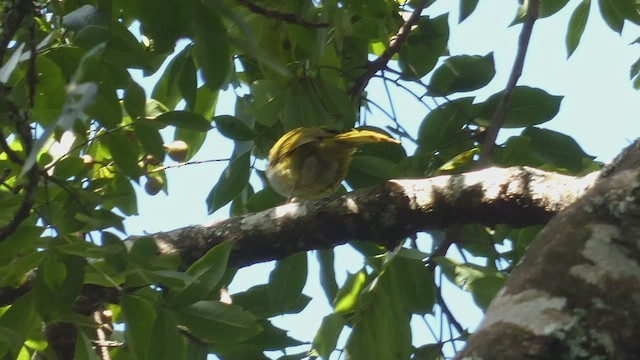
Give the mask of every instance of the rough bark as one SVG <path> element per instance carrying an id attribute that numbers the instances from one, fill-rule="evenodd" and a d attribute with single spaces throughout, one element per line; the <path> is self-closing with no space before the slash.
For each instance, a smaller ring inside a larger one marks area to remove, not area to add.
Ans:
<path id="1" fill-rule="evenodd" d="M 638 337 L 640 333 L 640 146 L 637 141 L 625 151 L 623 156 L 603 172 L 601 177 L 583 197 L 554 217 L 533 242 L 522 261 L 515 269 L 504 287 L 492 302 L 480 327 L 468 340 L 466 348 L 457 355 L 457 359 L 638 359 L 640 352 Z"/>

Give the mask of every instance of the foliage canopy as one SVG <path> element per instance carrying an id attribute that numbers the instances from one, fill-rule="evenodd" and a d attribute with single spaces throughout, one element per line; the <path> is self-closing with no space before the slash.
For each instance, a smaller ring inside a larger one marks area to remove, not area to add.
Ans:
<path id="1" fill-rule="evenodd" d="M 364 147 L 353 160 L 347 182 L 354 190 L 395 178 L 419 178 L 471 170 L 506 92 L 511 98 L 502 127 L 524 129 L 491 152 L 490 162 L 499 166 L 525 165 L 578 176 L 600 167 L 570 136 L 538 127 L 557 115 L 563 98 L 537 88 L 516 85 L 479 102 L 472 92 L 486 86 L 496 75 L 493 54 L 448 54 L 449 28 L 471 16 L 478 0 L 460 0 L 459 18 L 421 15 L 434 1 L 349 0 L 345 1 L 272 0 L 176 1 L 85 0 L 45 1 L 8 0 L 0 2 L 3 21 L 0 36 L 0 275 L 0 357 L 27 359 L 36 351 L 46 358 L 97 358 L 95 348 L 107 349 L 106 340 L 97 338 L 95 313 L 110 310 L 114 318 L 99 320 L 127 324 L 111 337 L 119 345 L 110 350 L 111 359 L 158 359 L 205 358 L 211 352 L 223 359 L 263 359 L 264 352 L 302 345 L 325 360 L 335 351 L 342 329 L 351 328 L 343 350 L 347 359 L 437 359 L 445 342 L 465 339 L 466 331 L 451 317 L 452 339 L 415 347 L 411 340 L 410 316 L 429 316 L 438 311 L 450 316 L 433 275 L 438 267 L 449 280 L 471 291 L 478 306 L 486 307 L 510 270 L 540 228 L 514 229 L 499 225 L 492 229 L 471 224 L 457 230 L 457 243 L 465 252 L 488 259 L 486 266 L 455 262 L 443 256 L 452 242 L 445 231 L 433 231 L 432 249 L 409 246 L 392 252 L 364 241 L 351 244 L 366 258 L 366 265 L 340 285 L 335 280 L 333 251 L 317 250 L 322 286 L 335 311 L 324 318 L 315 338 L 307 343 L 292 338 L 268 321 L 275 316 L 300 312 L 311 299 L 302 293 L 307 277 L 307 254 L 300 254 L 278 261 L 266 284 L 232 295 L 232 303 L 221 302 L 221 289 L 232 280 L 235 270 L 226 267 L 233 244 L 222 243 L 189 265 L 168 254 L 159 256 L 156 242 L 144 237 L 126 246 L 115 231 L 124 231 L 122 220 L 138 213 L 135 184 L 143 183 L 150 196 L 167 189 L 167 166 L 192 159 L 212 130 L 235 142 L 227 166 L 206 200 L 210 214 L 231 202 L 231 216 L 268 209 L 283 202 L 254 165 L 284 132 L 302 126 L 327 126 L 341 130 L 366 125 L 366 109 L 380 106 L 367 98 L 367 83 L 375 76 L 419 99 L 434 97 L 440 104 L 421 120 L 418 134 L 410 134 L 391 114 L 384 130 L 416 149 L 409 155 L 401 145 L 379 144 Z M 621 32 L 625 22 L 640 23 L 635 0 L 599 0 L 600 14 L 613 31 Z M 566 42 L 569 55 L 578 47 L 592 3 L 581 0 L 569 20 Z M 225 89 L 237 92 L 235 114 L 215 114 L 219 92 Z M 136 69 L 147 75 L 162 72 L 149 97 L 128 71 Z M 551 16 L 568 4 L 568 0 L 541 1 L 540 17 Z M 96 301 L 79 296 L 100 288 L 113 295 Z M 55 153 L 53 144 L 66 138 L 71 144 L 61 153 Z M 513 250 L 499 254 L 494 246 L 511 240 Z M 630 68 L 635 87 L 640 87 L 638 62 Z M 526 21 L 526 3 L 515 16 L 514 25 Z M 263 188 L 255 189 L 248 181 L 252 174 L 258 174 Z M 305 352 L 280 356 L 282 360 L 303 359 Z M 174 54 L 178 39 L 188 43 Z"/>

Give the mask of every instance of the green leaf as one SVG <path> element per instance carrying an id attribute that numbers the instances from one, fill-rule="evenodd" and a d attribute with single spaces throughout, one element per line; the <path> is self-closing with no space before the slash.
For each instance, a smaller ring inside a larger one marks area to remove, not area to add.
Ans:
<path id="1" fill-rule="evenodd" d="M 227 30 L 222 21 L 217 13 L 207 6 L 200 6 L 199 10 L 195 14 L 194 19 L 192 24 L 193 28 L 195 46 L 194 47 L 194 53 L 200 67 L 206 85 L 211 89 L 215 91 L 221 88 L 229 75 L 231 68 L 229 42 L 227 36 Z"/>
<path id="2" fill-rule="evenodd" d="M 384 182 L 395 177 L 397 173 L 395 162 L 377 157 L 357 155 L 352 157 L 350 164 L 349 171 L 346 180 L 349 185 L 350 186 L 355 189 L 376 185 Z"/>
<path id="3" fill-rule="evenodd" d="M 120 304 L 127 325 L 125 329 L 125 337 L 128 347 L 134 358 L 143 359 L 147 359 L 147 350 L 150 342 L 150 338 L 156 319 L 156 311 L 153 305 L 149 300 L 137 295 L 126 294 L 122 296 Z"/>
<path id="4" fill-rule="evenodd" d="M 262 331 L 261 327 L 257 324 L 257 320 L 254 315 L 236 306 L 226 304 L 216 301 L 201 301 L 181 309 L 177 309 L 175 313 L 178 319 L 178 323 L 187 327 L 190 333 L 201 339 L 211 342 L 220 343 L 238 343 L 249 339 L 255 336 Z"/>
<path id="5" fill-rule="evenodd" d="M 90 340 L 82 331 L 78 331 L 76 339 L 75 348 L 75 360 L 99 360 L 99 358 L 95 350 L 94 350 Z"/>
<path id="6" fill-rule="evenodd" d="M 143 88 L 137 83 L 131 80 L 125 91 L 123 102 L 126 110 L 128 114 L 131 118 L 135 120 L 141 118 L 145 116 L 146 96 Z"/>
<path id="7" fill-rule="evenodd" d="M 427 268 L 422 260 L 426 255 L 414 250 L 402 249 L 387 265 L 386 269 L 380 277 L 388 288 L 398 288 L 393 293 L 397 298 L 407 312 L 416 314 L 425 315 L 432 312 L 436 299 L 436 289 L 432 274 Z"/>
<path id="8" fill-rule="evenodd" d="M 524 130 L 521 135 L 530 138 L 529 148 L 532 154 L 539 159 L 545 164 L 551 164 L 559 168 L 564 168 L 577 173 L 584 166 L 583 159 L 592 159 L 595 158 L 586 154 L 574 139 L 561 133 L 546 129 L 532 127 Z"/>
<path id="9" fill-rule="evenodd" d="M 252 100 L 247 109 L 247 113 L 253 115 L 258 123 L 269 127 L 275 125 L 279 119 L 280 114 L 285 104 L 285 93 L 287 88 L 287 84 L 272 80 L 262 79 L 254 82 L 251 86 L 251 90 Z"/>
<path id="10" fill-rule="evenodd" d="M 40 331 L 42 320 L 36 311 L 34 304 L 35 304 L 33 297 L 36 296 L 33 292 L 29 292 L 17 299 L 0 317 L 0 328 L 6 328 L 11 330 L 11 342 L 0 341 L 0 357 L 5 358 L 5 354 L 9 352 L 13 354 L 17 354 L 25 341 L 34 331 Z M 13 359 L 18 356 L 12 356 Z"/>
<path id="11" fill-rule="evenodd" d="M 196 104 L 197 90 L 197 74 L 196 70 L 191 54 L 184 63 L 180 76 L 178 80 L 178 85 L 180 92 L 186 103 L 188 109 L 193 110 Z"/>
<path id="12" fill-rule="evenodd" d="M 467 286 L 473 297 L 474 301 L 482 310 L 486 310 L 498 291 L 503 288 L 506 281 L 505 277 L 498 274 L 487 274 L 487 275 L 472 282 Z"/>
<path id="13" fill-rule="evenodd" d="M 240 119 L 236 117 L 228 115 L 221 115 L 213 118 L 213 120 L 216 124 L 218 131 L 224 136 L 233 140 L 240 141 L 248 141 L 254 139 L 258 134 L 250 127 L 244 122 Z"/>
<path id="14" fill-rule="evenodd" d="M 269 297 L 272 304 L 281 310 L 286 310 L 290 307 L 296 304 L 306 283 L 308 273 L 307 262 L 307 253 L 297 253 L 282 260 L 276 261 L 276 265 L 270 274 L 269 279 Z"/>
<path id="15" fill-rule="evenodd" d="M 531 126 L 541 124 L 550 120 L 557 114 L 563 97 L 551 95 L 541 89 L 524 86 L 517 86 L 512 92 L 503 128 L 515 128 Z M 484 103 L 480 105 L 479 111 L 475 115 L 474 121 L 482 126 L 489 126 L 492 118 L 503 96 L 504 90 L 489 97 Z"/>
<path id="16" fill-rule="evenodd" d="M 211 214 L 225 205 L 235 198 L 246 186 L 248 182 L 250 173 L 250 151 L 239 156 L 232 161 L 222 173 L 218 181 L 209 194 L 207 198 L 208 213 Z"/>
<path id="17" fill-rule="evenodd" d="M 570 57 L 576 49 L 584 32 L 588 18 L 590 6 L 590 0 L 583 0 L 575 9 L 569 21 L 567 33 L 565 41 L 567 50 L 567 57 Z"/>
<path id="18" fill-rule="evenodd" d="M 344 284 L 338 291 L 333 304 L 335 313 L 340 314 L 347 314 L 356 311 L 359 304 L 360 293 L 366 284 L 367 278 L 366 271 L 362 270 L 354 274 L 348 274 Z"/>
<path id="19" fill-rule="evenodd" d="M 139 150 L 133 142 L 119 132 L 113 132 L 102 137 L 102 141 L 108 148 L 116 165 L 122 170 L 122 172 L 133 180 L 137 180 L 142 175 L 142 171 L 138 165 Z"/>
<path id="20" fill-rule="evenodd" d="M 362 359 L 382 360 L 387 359 L 408 359 L 412 351 L 411 340 L 411 333 L 409 325 L 409 315 L 403 310 L 401 305 L 394 297 L 392 288 L 378 283 L 368 292 L 363 294 L 365 306 L 357 312 L 356 317 L 352 319 L 353 327 L 345 346 L 345 359 L 351 360 Z"/>
<path id="21" fill-rule="evenodd" d="M 137 139 L 147 153 L 153 156 L 155 160 L 161 163 L 164 161 L 166 153 L 163 148 L 163 140 L 158 130 L 151 122 L 144 120 L 139 120 L 134 122 L 134 126 L 133 128 Z"/>
<path id="22" fill-rule="evenodd" d="M 109 232 L 105 231 L 101 233 L 101 242 L 103 247 L 110 249 L 110 251 L 105 251 L 105 260 L 108 265 L 118 272 L 124 271 L 127 267 L 128 262 L 126 257 L 127 253 L 127 250 L 123 242 L 115 235 Z"/>
<path id="23" fill-rule="evenodd" d="M 156 117 L 155 120 L 163 124 L 185 129 L 199 131 L 207 131 L 212 128 L 210 123 L 200 115 L 189 111 L 169 111 Z"/>
<path id="24" fill-rule="evenodd" d="M 299 297 L 298 302 L 284 311 L 272 304 L 270 299 L 268 285 L 265 284 L 252 287 L 246 291 L 234 294 L 232 297 L 233 303 L 252 313 L 261 318 L 268 318 L 284 314 L 293 314 L 298 313 L 304 309 L 310 301 L 311 298 L 303 294 Z"/>
<path id="25" fill-rule="evenodd" d="M 445 60 L 441 66 L 436 69 L 431 77 L 428 87 L 428 94 L 431 96 L 446 96 L 454 93 L 471 91 L 479 89 L 487 85 L 493 79 L 495 72 L 493 53 L 490 53 L 484 56 L 470 55 L 463 55 L 450 57 Z"/>
<path id="26" fill-rule="evenodd" d="M 316 255 L 320 269 L 320 283 L 329 303 L 333 303 L 336 298 L 338 287 L 336 280 L 334 264 L 335 258 L 334 249 L 316 249 Z"/>
<path id="27" fill-rule="evenodd" d="M 187 67 L 188 69 L 187 62 L 192 61 L 190 56 L 192 47 L 191 45 L 187 45 L 184 49 L 177 54 L 175 56 L 168 65 L 166 69 L 156 84 L 152 92 L 152 98 L 160 102 L 169 109 L 174 109 L 183 96 L 180 91 L 180 80 L 183 76 L 182 73 Z"/>
<path id="28" fill-rule="evenodd" d="M 624 24 L 624 18 L 617 10 L 615 3 L 618 0 L 598 0 L 598 4 L 600 9 L 601 16 L 605 22 L 611 29 L 619 34 L 621 34 Z M 621 1 L 627 1 L 623 0 Z"/>
<path id="29" fill-rule="evenodd" d="M 346 322 L 342 315 L 334 313 L 326 316 L 323 319 L 319 329 L 313 340 L 313 349 L 318 352 L 318 353 L 322 359 L 329 359 L 330 354 L 335 350 L 339 336 L 346 324 Z"/>
<path id="30" fill-rule="evenodd" d="M 214 247 L 190 266 L 187 270 L 187 274 L 191 275 L 193 281 L 180 291 L 174 292 L 169 292 L 167 303 L 173 306 L 183 306 L 195 303 L 200 300 L 208 298 L 208 296 L 218 285 L 226 270 L 228 258 L 233 245 L 233 241 L 226 241 Z"/>
<path id="31" fill-rule="evenodd" d="M 463 127 L 471 121 L 472 102 L 473 98 L 468 97 L 449 101 L 441 105 L 429 112 L 423 120 L 418 131 L 418 144 L 421 150 L 430 151 L 440 150 L 457 142 L 463 136 L 468 136 L 462 132 Z"/>
<path id="32" fill-rule="evenodd" d="M 476 7 L 478 3 L 478 0 L 460 0 L 459 13 L 460 11 L 459 19 L 459 23 L 463 22 L 466 18 L 472 14 Z"/>
<path id="33" fill-rule="evenodd" d="M 58 255 L 58 261 L 54 262 L 44 261 L 38 271 L 33 283 L 33 289 L 35 296 L 36 307 L 43 318 L 48 321 L 55 319 L 62 314 L 70 311 L 74 303 L 82 288 L 86 259 L 81 257 L 64 255 Z M 49 253 L 48 257 L 53 256 Z M 62 267 L 59 263 L 63 263 Z"/>
<path id="34" fill-rule="evenodd" d="M 200 115 L 206 119 L 211 119 L 214 115 L 219 93 L 219 91 L 213 91 L 206 86 L 203 85 L 198 88 L 196 94 L 195 106 L 193 112 Z"/>
<path id="35" fill-rule="evenodd" d="M 445 55 L 449 36 L 448 17 L 448 13 L 434 18 L 430 18 L 426 16 L 422 16 L 417 24 L 417 28 L 413 30 L 400 50 L 399 55 L 399 64 L 402 71 L 402 77 L 407 80 L 416 80 L 421 78 L 430 72 L 436 64 L 440 56 Z"/>
<path id="36" fill-rule="evenodd" d="M 177 360 L 186 359 L 186 339 L 178 330 L 178 325 L 174 315 L 169 309 L 162 308 L 159 312 L 151 332 L 147 355 L 147 359 L 170 360 Z"/>
<path id="37" fill-rule="evenodd" d="M 259 320 L 258 323 L 263 329 L 258 335 L 250 339 L 251 344 L 262 350 L 271 351 L 275 351 L 294 346 L 304 345 L 306 344 L 287 335 L 287 331 L 274 326 L 272 323 L 267 320 Z"/>
<path id="38" fill-rule="evenodd" d="M 87 169 L 82 159 L 74 156 L 69 156 L 64 158 L 57 163 L 53 169 L 53 175 L 62 179 L 67 179 L 77 175 L 82 171 Z"/>

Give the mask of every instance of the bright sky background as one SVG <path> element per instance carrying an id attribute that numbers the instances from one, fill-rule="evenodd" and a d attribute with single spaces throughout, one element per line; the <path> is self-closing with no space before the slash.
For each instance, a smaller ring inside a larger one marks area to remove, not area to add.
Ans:
<path id="1" fill-rule="evenodd" d="M 540 20 L 536 23 L 523 74 L 519 84 L 539 87 L 554 95 L 565 95 L 559 115 L 542 126 L 571 135 L 586 152 L 605 162 L 609 161 L 634 139 L 640 135 L 640 122 L 637 118 L 640 96 L 632 87 L 629 77 L 629 68 L 640 56 L 639 45 L 628 45 L 640 35 L 639 27 L 627 24 L 621 37 L 604 25 L 593 1 L 587 28 L 579 47 L 570 59 L 566 60 L 565 38 L 568 18 L 579 1 L 572 1 L 567 7 L 553 17 Z M 508 27 L 515 15 L 517 2 L 513 0 L 481 1 L 472 16 L 457 26 L 459 2 L 440 0 L 429 9 L 428 15 L 438 15 L 450 9 L 451 34 L 449 45 L 451 55 L 469 54 L 484 55 L 494 50 L 497 73 L 494 79 L 486 88 L 474 93 L 480 101 L 503 89 L 513 63 L 520 26 Z M 228 206 L 207 217 L 205 199 L 227 162 L 188 166 L 168 170 L 169 196 L 161 195 L 151 197 L 138 187 L 140 215 L 126 220 L 125 224 L 129 234 L 153 233 L 201 223 L 226 219 L 228 215 Z M 301 314 L 273 319 L 275 325 L 291 330 L 290 335 L 301 340 L 311 340 L 319 326 L 322 317 L 330 313 L 331 309 L 319 285 L 314 254 L 310 253 L 310 271 L 305 293 L 314 299 Z M 401 90 L 392 89 L 398 120 L 414 135 L 428 108 Z M 482 316 L 467 294 L 447 286 L 444 295 L 458 320 L 472 329 L 476 327 Z M 253 285 L 267 282 L 272 264 L 262 264 L 241 270 L 229 289 L 232 294 L 244 290 Z M 212 131 L 208 136 L 207 142 L 193 160 L 225 159 L 230 156 L 232 143 Z M 344 280 L 347 271 L 356 272 L 362 267 L 362 259 L 346 245 L 336 251 L 338 282 Z M 372 82 L 368 90 L 369 95 L 388 110 L 388 102 L 380 82 Z M 233 94 L 226 93 L 220 97 L 216 115 L 233 114 Z M 421 343 L 430 338 L 424 325 L 414 321 L 414 337 Z M 383 126 L 390 123 L 380 111 L 368 115 L 369 123 Z M 430 99 L 425 104 L 432 108 L 437 105 Z M 153 78 L 144 80 L 143 85 L 156 82 Z M 172 141 L 171 134 L 165 133 L 165 142 Z M 414 150 L 406 143 L 409 154 Z M 146 85 L 147 94 L 151 91 L 150 85 Z M 500 138 L 502 142 L 508 136 L 504 134 Z"/>

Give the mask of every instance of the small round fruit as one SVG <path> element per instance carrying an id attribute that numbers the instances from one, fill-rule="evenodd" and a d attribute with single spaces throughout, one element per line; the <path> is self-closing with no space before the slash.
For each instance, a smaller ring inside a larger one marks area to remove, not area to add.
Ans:
<path id="1" fill-rule="evenodd" d="M 177 162 L 183 162 L 186 158 L 188 154 L 189 148 L 185 142 L 180 140 L 176 140 L 171 143 L 162 145 L 165 151 L 166 151 L 169 157 L 173 160 Z"/>
<path id="2" fill-rule="evenodd" d="M 155 176 L 151 176 L 153 177 L 147 177 L 147 181 L 144 188 L 145 188 L 146 193 L 153 196 L 157 194 L 163 189 L 164 185 L 164 179 L 161 177 Z"/>

